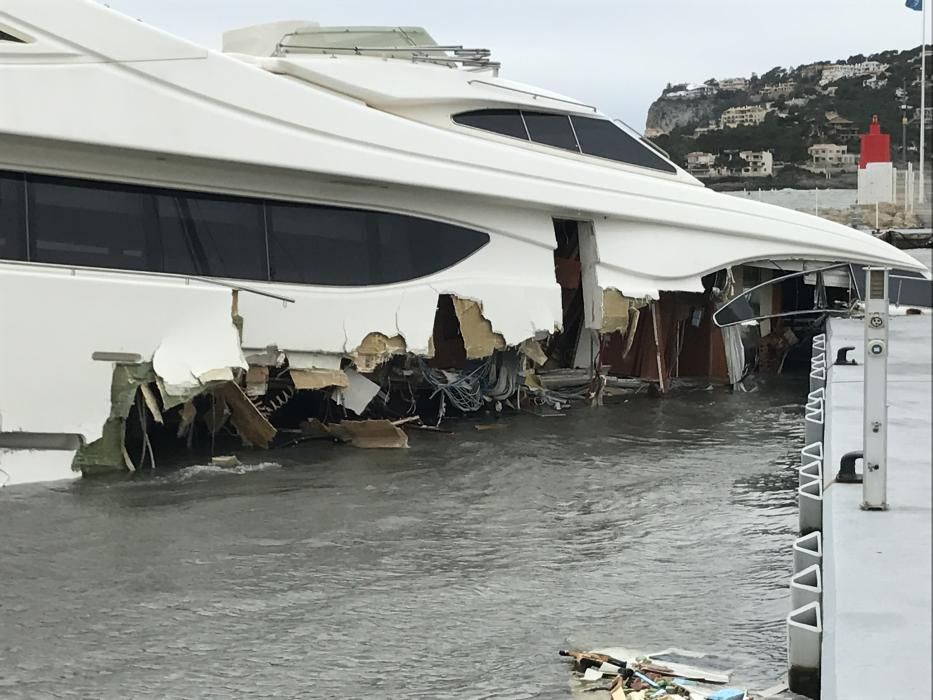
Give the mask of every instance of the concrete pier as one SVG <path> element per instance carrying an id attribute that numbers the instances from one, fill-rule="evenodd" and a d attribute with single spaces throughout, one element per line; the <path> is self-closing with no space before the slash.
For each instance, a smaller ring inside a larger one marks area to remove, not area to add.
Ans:
<path id="1" fill-rule="evenodd" d="M 887 511 L 862 511 L 862 484 L 834 483 L 843 453 L 862 449 L 862 415 L 864 356 L 863 321 L 848 319 L 831 321 L 828 332 L 825 445 L 823 535 L 823 629 L 821 681 L 822 700 L 905 699 L 933 697 L 931 686 L 931 449 L 931 386 L 931 315 L 891 317 L 889 325 Z M 856 346 L 850 356 L 860 363 L 854 366 L 831 366 L 838 347 Z"/>

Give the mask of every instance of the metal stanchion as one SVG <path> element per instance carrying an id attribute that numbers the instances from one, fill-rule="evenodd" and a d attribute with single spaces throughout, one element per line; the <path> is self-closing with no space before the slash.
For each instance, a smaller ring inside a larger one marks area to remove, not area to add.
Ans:
<path id="1" fill-rule="evenodd" d="M 863 454 L 863 499 L 862 508 L 868 510 L 883 510 L 887 509 L 886 490 L 887 432 L 887 404 L 886 400 L 889 306 L 889 271 L 885 268 L 866 268 L 865 331 Z"/>

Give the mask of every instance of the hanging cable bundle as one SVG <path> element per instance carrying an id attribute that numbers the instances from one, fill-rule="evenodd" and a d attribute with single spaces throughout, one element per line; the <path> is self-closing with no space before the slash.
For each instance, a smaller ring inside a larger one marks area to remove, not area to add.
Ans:
<path id="1" fill-rule="evenodd" d="M 517 390 L 520 365 L 520 359 L 516 351 L 508 351 L 493 356 L 487 364 L 488 370 L 482 378 L 482 391 L 484 396 L 492 400 L 500 401 L 505 400 L 513 396 Z"/>
<path id="2" fill-rule="evenodd" d="M 490 360 L 486 360 L 470 372 L 464 373 L 458 373 L 430 368 L 423 361 L 419 361 L 421 371 L 425 381 L 435 390 L 431 393 L 431 398 L 440 394 L 455 407 L 463 412 L 472 412 L 480 410 L 483 406 L 483 395 L 482 378 L 488 371 Z"/>

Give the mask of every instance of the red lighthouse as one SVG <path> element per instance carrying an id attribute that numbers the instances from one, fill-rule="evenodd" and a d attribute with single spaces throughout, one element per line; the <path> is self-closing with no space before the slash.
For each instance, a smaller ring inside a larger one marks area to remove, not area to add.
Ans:
<path id="1" fill-rule="evenodd" d="M 877 115 L 873 115 L 868 134 L 859 134 L 860 142 L 860 153 L 859 168 L 863 169 L 870 163 L 886 163 L 891 162 L 890 153 L 890 135 L 881 133 Z"/>

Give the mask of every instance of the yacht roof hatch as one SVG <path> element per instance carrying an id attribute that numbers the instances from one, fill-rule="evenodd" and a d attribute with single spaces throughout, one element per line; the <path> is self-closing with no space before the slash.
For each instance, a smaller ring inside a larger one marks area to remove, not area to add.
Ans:
<path id="1" fill-rule="evenodd" d="M 439 45 L 423 27 L 388 26 L 384 27 L 356 26 L 323 27 L 316 23 L 289 21 L 253 26 L 225 32 L 223 39 L 223 52 L 262 56 L 288 56 L 312 54 L 335 55 L 354 55 L 391 58 L 497 72 L 500 64 L 490 60 L 491 52 L 483 48 L 466 48 L 461 45 Z"/>

